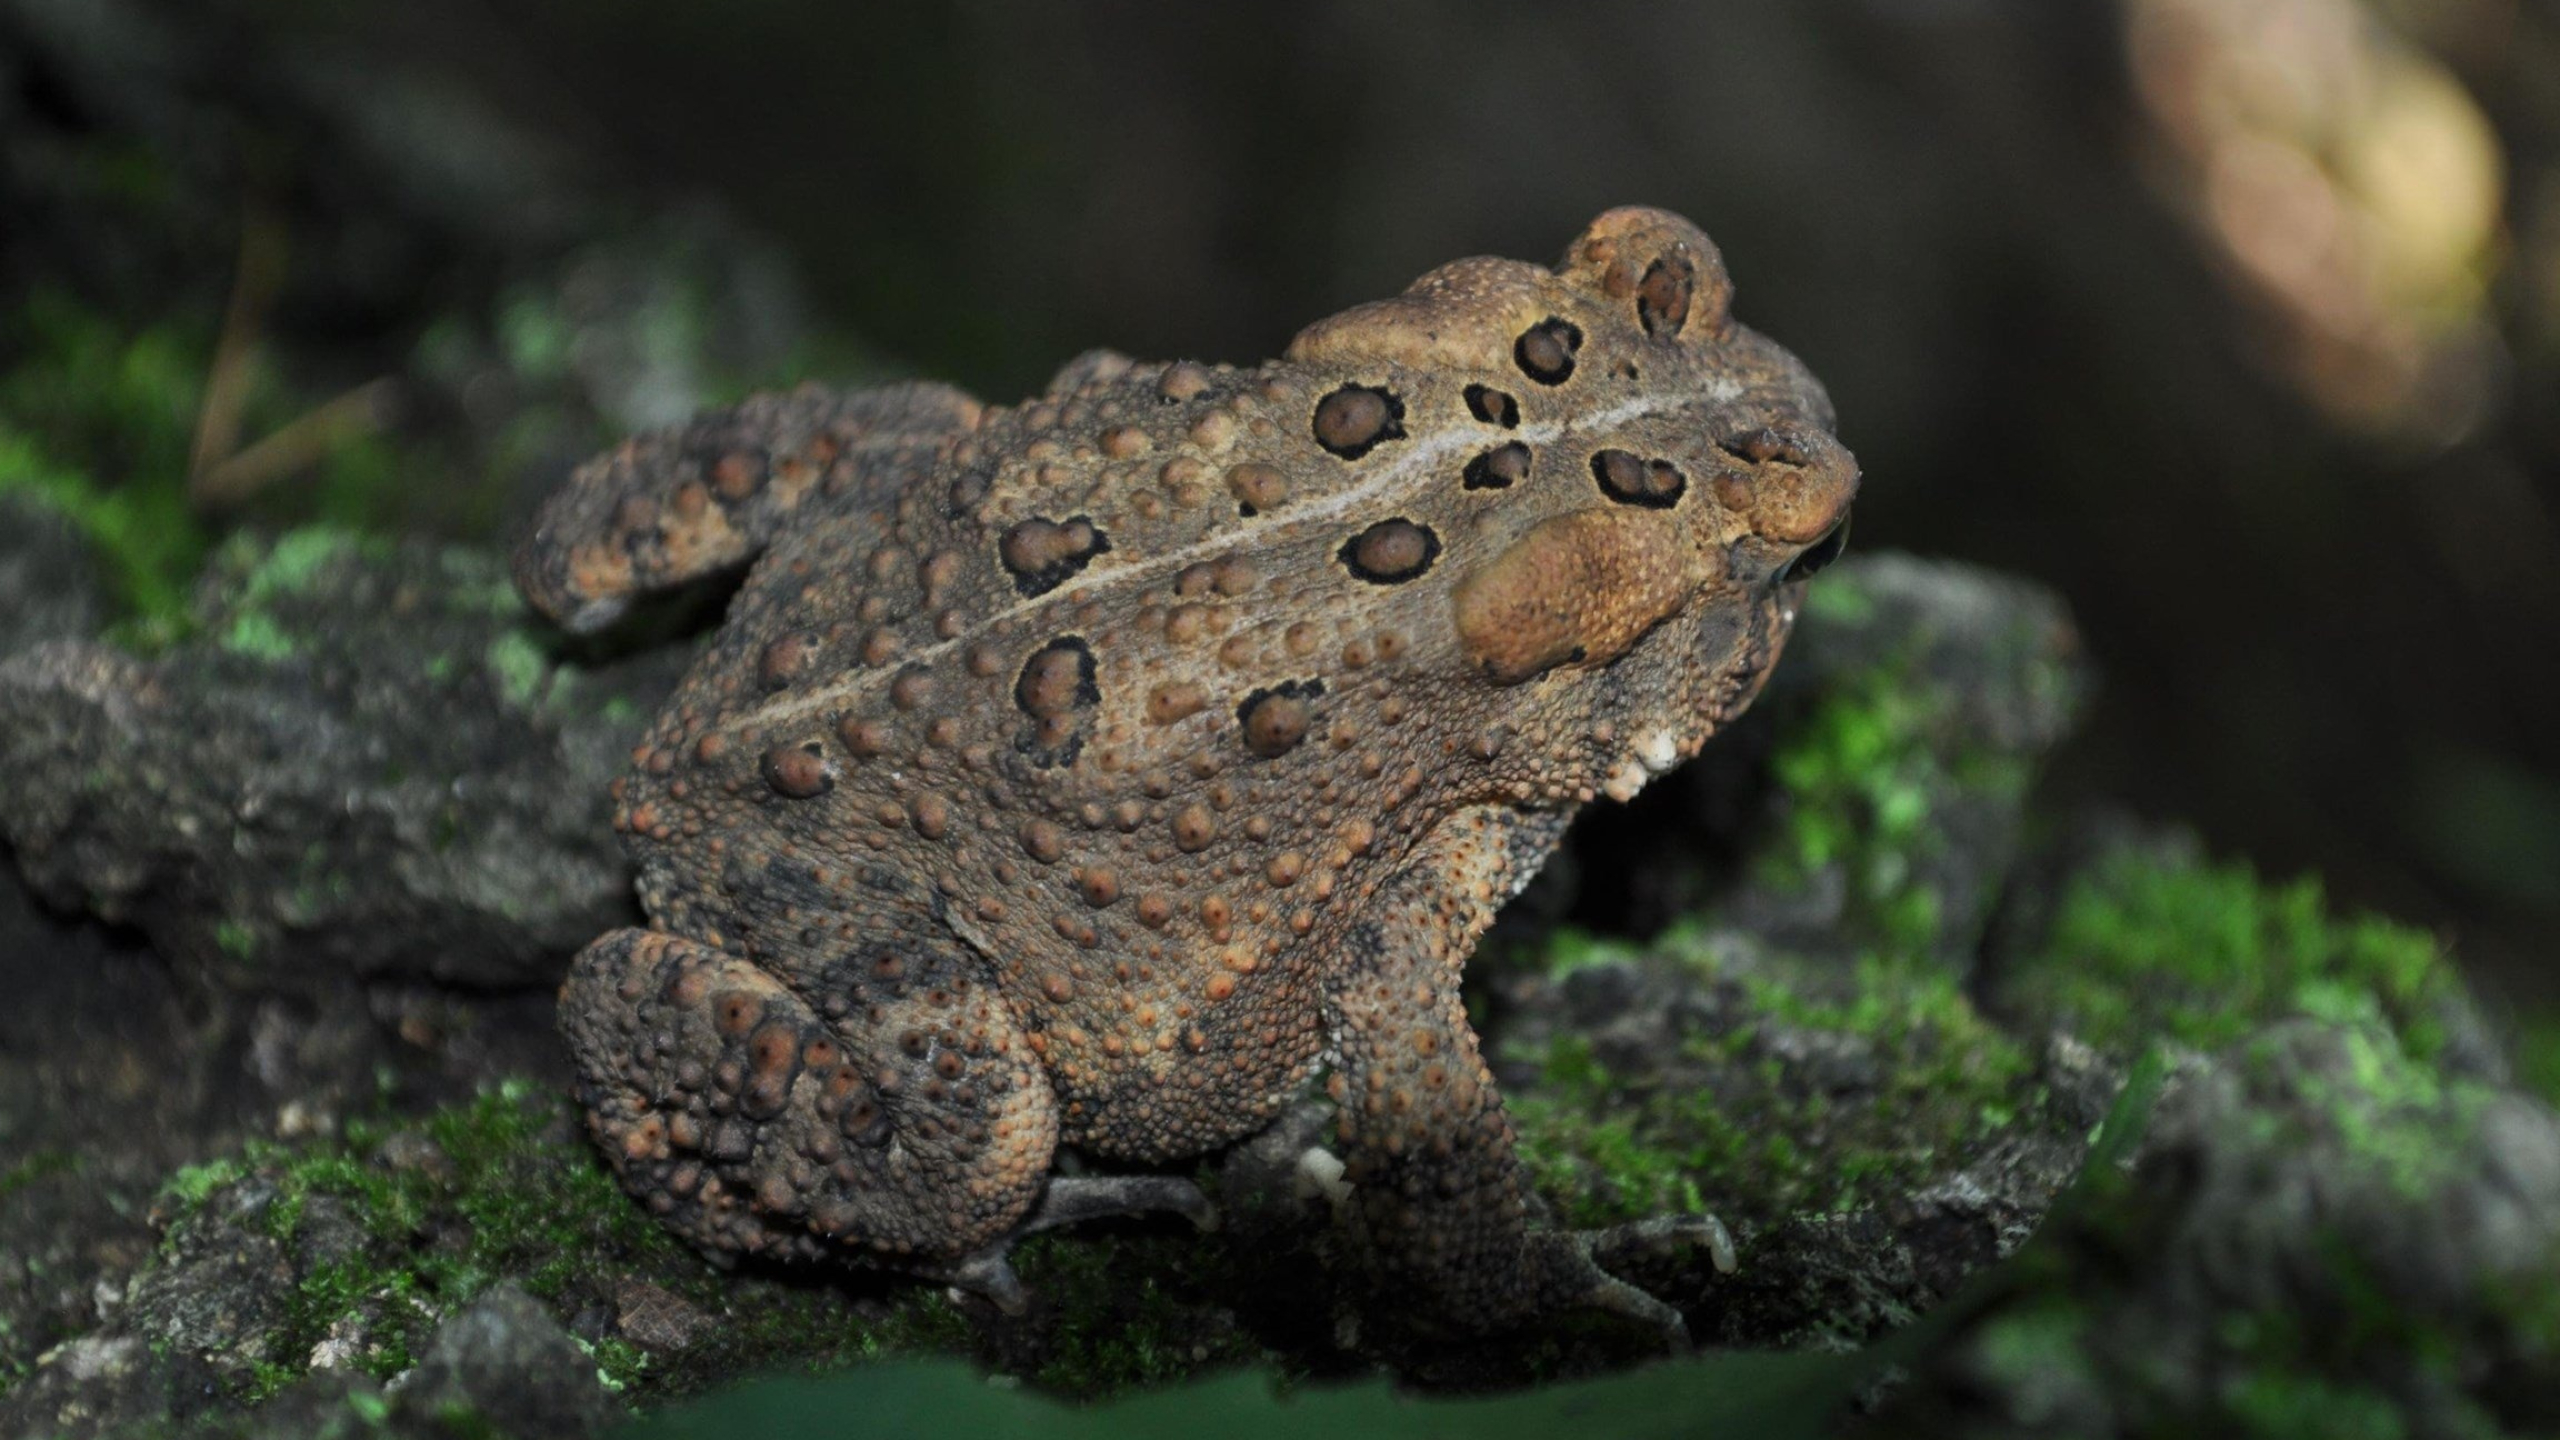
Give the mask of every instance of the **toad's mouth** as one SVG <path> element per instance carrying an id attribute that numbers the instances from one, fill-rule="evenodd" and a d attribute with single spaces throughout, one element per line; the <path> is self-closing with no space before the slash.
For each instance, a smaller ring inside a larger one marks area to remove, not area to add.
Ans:
<path id="1" fill-rule="evenodd" d="M 1799 614 L 1803 590 L 1799 583 L 1769 588 L 1743 612 L 1743 618 L 1733 630 L 1710 627 L 1704 640 L 1708 664 L 1717 671 L 1702 691 L 1699 710 L 1705 721 L 1703 740 L 1742 714 L 1757 697 L 1775 668 Z"/>
<path id="2" fill-rule="evenodd" d="M 1740 619 L 1725 624 L 1707 623 L 1697 643 L 1710 676 L 1693 724 L 1675 723 L 1636 731 L 1599 783 L 1600 794 L 1624 804 L 1648 783 L 1695 757 L 1709 740 L 1753 702 L 1770 675 L 1798 614 L 1799 586 L 1765 590 L 1756 601 L 1742 608 Z"/>

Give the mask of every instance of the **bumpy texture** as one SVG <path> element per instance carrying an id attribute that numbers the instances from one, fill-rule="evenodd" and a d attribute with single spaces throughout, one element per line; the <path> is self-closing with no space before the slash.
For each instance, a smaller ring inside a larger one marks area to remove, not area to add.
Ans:
<path id="1" fill-rule="evenodd" d="M 709 1250 L 808 1258 L 833 1251 L 972 1281 L 1040 1206 L 1055 1145 L 1141 1162 L 1198 1153 L 1257 1131 L 1318 1068 L 1330 1065 L 1360 1232 L 1420 1308 L 1480 1328 L 1582 1301 L 1643 1310 L 1571 1237 L 1530 1228 L 1507 1122 L 1456 995 L 1474 937 L 1595 794 L 1623 798 L 1695 750 L 1755 694 L 1791 626 L 1803 578 L 1837 553 L 1857 478 L 1819 386 L 1790 354 L 1731 320 L 1729 283 L 1712 243 L 1678 216 L 1631 208 L 1600 216 L 1555 268 L 1467 259 L 1303 331 L 1280 361 L 1245 370 L 1087 355 L 1025 406 L 995 410 L 938 385 L 766 397 L 630 443 L 579 472 L 518 557 L 520 586 L 571 626 L 605 624 L 634 594 L 758 556 L 724 628 L 652 728 L 615 800 L 653 928 L 609 933 L 578 958 L 562 1001 L 593 1124 L 629 1187 Z"/>

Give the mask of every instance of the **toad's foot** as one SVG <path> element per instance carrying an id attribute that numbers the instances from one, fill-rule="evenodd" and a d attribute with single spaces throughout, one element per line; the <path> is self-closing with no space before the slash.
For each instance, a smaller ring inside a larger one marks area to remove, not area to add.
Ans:
<path id="1" fill-rule="evenodd" d="M 1011 1233 L 976 1253 L 948 1265 L 918 1272 L 945 1282 L 955 1290 L 978 1295 L 1008 1315 L 1020 1315 L 1028 1308 L 1029 1292 L 1009 1262 L 1009 1251 L 1022 1237 L 1044 1230 L 1093 1219 L 1141 1216 L 1162 1213 L 1180 1214 L 1203 1232 L 1217 1228 L 1217 1211 L 1196 1184 L 1186 1178 L 1154 1176 L 1055 1176 L 1049 1182 L 1037 1206 Z"/>
<path id="2" fill-rule="evenodd" d="M 1737 1263 L 1732 1235 L 1719 1219 L 1711 1215 L 1669 1214 L 1601 1229 L 1554 1233 L 1565 1244 L 1545 1262 L 1561 1268 L 1567 1278 L 1562 1291 L 1566 1304 L 1603 1310 L 1655 1325 L 1674 1352 L 1685 1352 L 1691 1345 L 1684 1318 L 1676 1308 L 1613 1273 L 1643 1259 L 1703 1247 L 1717 1274 L 1732 1274 Z"/>

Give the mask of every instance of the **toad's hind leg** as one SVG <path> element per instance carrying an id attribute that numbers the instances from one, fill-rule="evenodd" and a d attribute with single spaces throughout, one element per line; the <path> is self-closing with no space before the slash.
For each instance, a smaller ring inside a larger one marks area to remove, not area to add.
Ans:
<path id="1" fill-rule="evenodd" d="M 635 597 L 742 563 L 761 551 L 799 513 L 877 494 L 880 480 L 900 470 L 900 452 L 930 449 L 951 434 L 975 427 L 982 407 L 964 392 L 935 383 L 906 383 L 838 393 L 812 384 L 785 394 L 766 394 L 639 436 L 584 464 L 544 506 L 514 559 L 517 586 L 535 607 L 573 631 L 592 631 L 611 623 Z"/>
<path id="2" fill-rule="evenodd" d="M 624 928 L 600 938 L 577 957 L 562 993 L 561 1013 L 591 1125 L 625 1185 L 664 1221 L 711 1254 L 810 1259 L 843 1248 L 887 1266 L 966 1282 L 962 1262 L 1000 1248 L 1042 1199 L 1058 1125 L 1050 1087 L 1002 998 L 938 956 L 882 951 L 863 970 L 918 978 L 827 995 L 817 1006 L 766 971 L 728 952 L 664 932 Z"/>

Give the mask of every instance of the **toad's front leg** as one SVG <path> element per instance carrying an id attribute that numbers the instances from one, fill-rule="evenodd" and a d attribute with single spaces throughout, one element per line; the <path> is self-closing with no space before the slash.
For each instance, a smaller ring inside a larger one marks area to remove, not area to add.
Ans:
<path id="1" fill-rule="evenodd" d="M 1502 902 L 1523 886 L 1552 848 L 1566 821 L 1561 815 L 1485 807 L 1458 813 L 1442 823 L 1347 941 L 1330 986 L 1327 1013 L 1338 1065 L 1332 1082 L 1354 1223 L 1389 1289 L 1413 1294 L 1430 1318 L 1476 1331 L 1498 1329 L 1562 1309 L 1593 1306 L 1648 1320 L 1682 1344 L 1686 1328 L 1676 1309 L 1603 1270 L 1593 1257 L 1620 1236 L 1533 1228 L 1514 1133 L 1460 1000 L 1463 960 Z M 1646 1224 L 1670 1237 L 1717 1247 L 1723 1231 L 1710 1216 L 1679 1216 Z"/>

